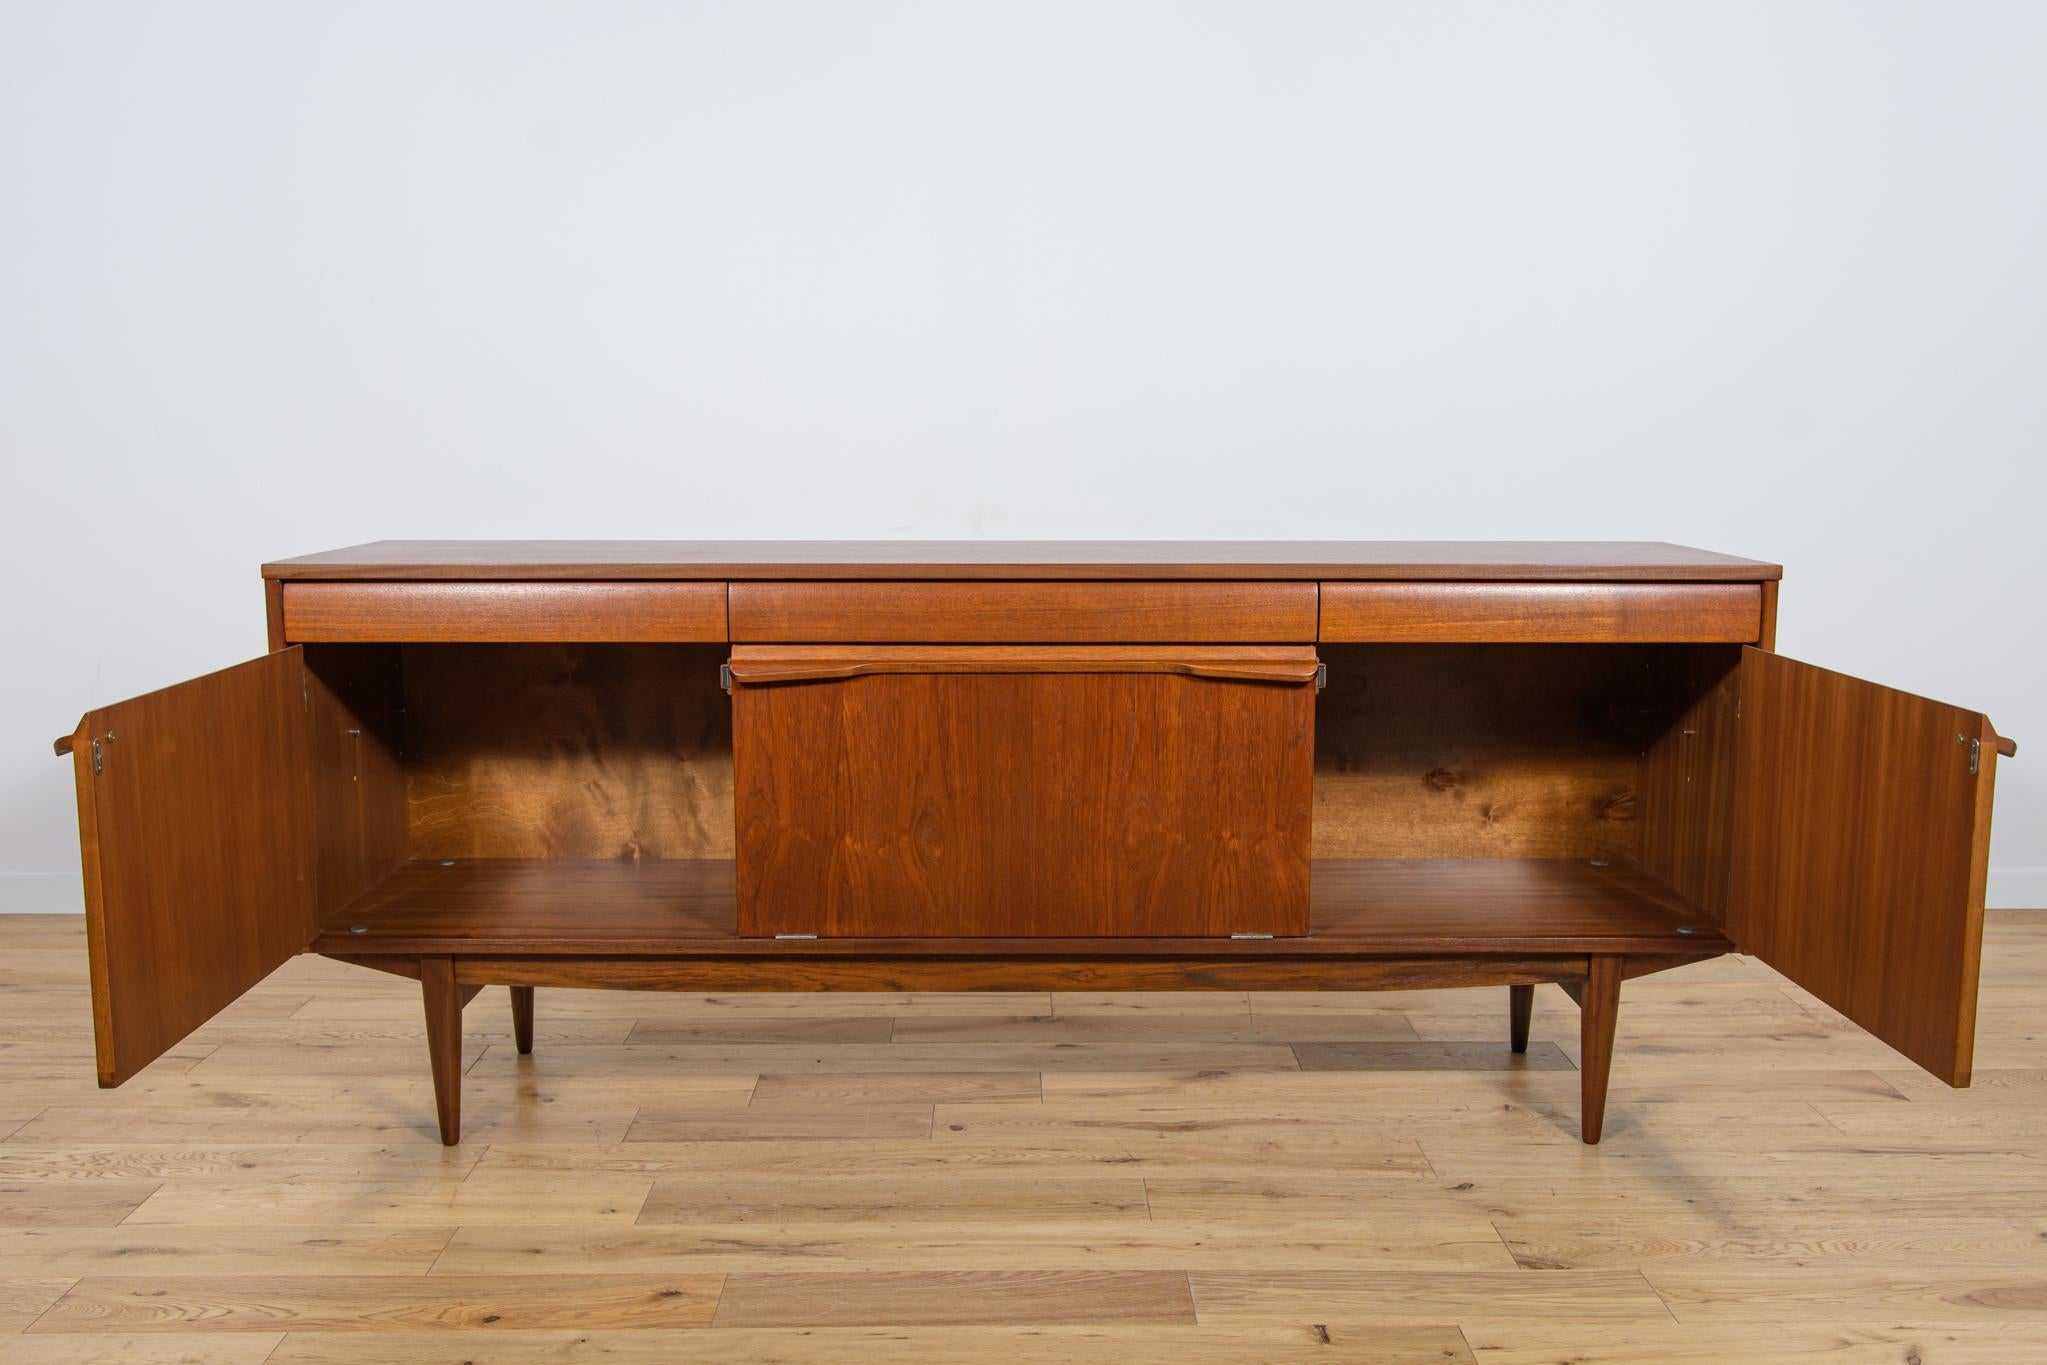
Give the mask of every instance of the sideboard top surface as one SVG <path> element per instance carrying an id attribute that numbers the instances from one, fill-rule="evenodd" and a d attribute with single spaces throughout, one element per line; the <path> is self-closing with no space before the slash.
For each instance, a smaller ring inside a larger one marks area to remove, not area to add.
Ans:
<path id="1" fill-rule="evenodd" d="M 537 541 L 503 540 L 433 541 L 385 540 L 269 563 L 262 568 L 267 579 L 500 580 L 877 579 L 1276 579 L 1604 581 L 1755 581 L 1781 578 L 1779 565 L 1661 542 L 1527 541 Z"/>

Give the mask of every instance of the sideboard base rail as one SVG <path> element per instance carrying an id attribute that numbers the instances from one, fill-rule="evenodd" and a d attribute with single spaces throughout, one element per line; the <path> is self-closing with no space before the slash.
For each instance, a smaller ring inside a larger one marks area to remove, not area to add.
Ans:
<path id="1" fill-rule="evenodd" d="M 1032 957 L 890 959 L 766 960 L 741 956 L 680 959 L 573 956 L 494 957 L 458 955 L 403 956 L 327 954 L 333 958 L 421 981 L 439 1128 L 445 1146 L 460 1142 L 462 1010 L 487 985 L 510 986 L 517 1051 L 532 1053 L 536 987 L 704 991 L 873 991 L 1384 990 L 1498 986 L 1509 987 L 1509 1046 L 1514 1053 L 1526 1052 L 1535 984 L 1556 983 L 1581 1007 L 1581 1136 L 1588 1145 L 1600 1141 L 1622 980 L 1717 955 L 1705 952 L 1687 955 L 1619 954 L 1202 960 L 1197 959 Z"/>

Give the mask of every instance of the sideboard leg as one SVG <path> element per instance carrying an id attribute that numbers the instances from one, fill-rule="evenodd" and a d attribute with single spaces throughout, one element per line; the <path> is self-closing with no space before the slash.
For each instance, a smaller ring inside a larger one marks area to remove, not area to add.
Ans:
<path id="1" fill-rule="evenodd" d="M 1512 1052 L 1519 1054 L 1525 1053 L 1528 1045 L 1534 989 L 1532 984 L 1510 985 L 1510 1044 Z"/>
<path id="2" fill-rule="evenodd" d="M 1586 1144 L 1597 1144 L 1601 1136 L 1617 1017 L 1623 958 L 1618 954 L 1591 955 L 1588 975 L 1579 994 L 1581 1009 L 1581 1137 Z"/>
<path id="3" fill-rule="evenodd" d="M 534 987 L 511 986 L 510 992 L 516 1047 L 519 1054 L 530 1055 L 532 1051 L 534 1014 Z"/>
<path id="4" fill-rule="evenodd" d="M 420 958 L 420 978 L 422 983 L 428 1046 L 442 1144 L 452 1146 L 459 1143 L 463 997 L 455 982 L 453 958 L 442 956 Z"/>

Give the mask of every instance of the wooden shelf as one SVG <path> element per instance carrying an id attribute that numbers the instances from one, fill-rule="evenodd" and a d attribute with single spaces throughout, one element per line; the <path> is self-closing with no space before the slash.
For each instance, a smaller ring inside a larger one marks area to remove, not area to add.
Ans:
<path id="1" fill-rule="evenodd" d="M 1422 954 L 1717 953 L 1730 949 L 1723 936 L 1675 891 L 1628 860 L 1601 866 L 1577 860 L 1323 860 L 1313 864 L 1311 934 L 1296 938 L 862 939 L 772 940 L 738 936 L 733 863 L 725 860 L 506 860 L 410 861 L 332 919 L 312 949 L 346 956 L 445 953 L 790 957 L 1237 957 L 1366 956 Z"/>

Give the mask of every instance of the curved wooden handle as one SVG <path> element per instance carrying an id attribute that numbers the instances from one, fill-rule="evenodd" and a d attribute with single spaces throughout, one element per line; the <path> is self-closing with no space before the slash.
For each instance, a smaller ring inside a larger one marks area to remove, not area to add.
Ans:
<path id="1" fill-rule="evenodd" d="M 1997 754 L 2004 757 L 2015 757 L 2018 750 L 2016 740 L 1999 735 L 1994 739 L 1994 747 Z"/>
<path id="2" fill-rule="evenodd" d="M 728 664 L 730 678 L 738 685 L 763 685 L 897 674 L 1030 674 L 1163 673 L 1231 681 L 1293 685 L 1313 684 L 1320 664 L 1312 647 L 1102 647 L 874 646 L 865 648 L 792 646 L 735 648 Z"/>
<path id="3" fill-rule="evenodd" d="M 57 737 L 53 745 L 54 753 L 59 756 L 66 756 L 73 752 L 77 736 L 74 732 Z"/>
<path id="4" fill-rule="evenodd" d="M 1312 684 L 1316 675 L 1316 664 L 1142 661 L 1125 663 L 1081 661 L 1052 662 L 987 660 L 970 662 L 845 660 L 837 662 L 821 661 L 797 663 L 734 663 L 729 666 L 732 681 L 746 686 L 807 681 L 840 680 L 864 676 L 912 674 L 1001 674 L 1166 673 L 1223 680 L 1285 684 Z"/>

